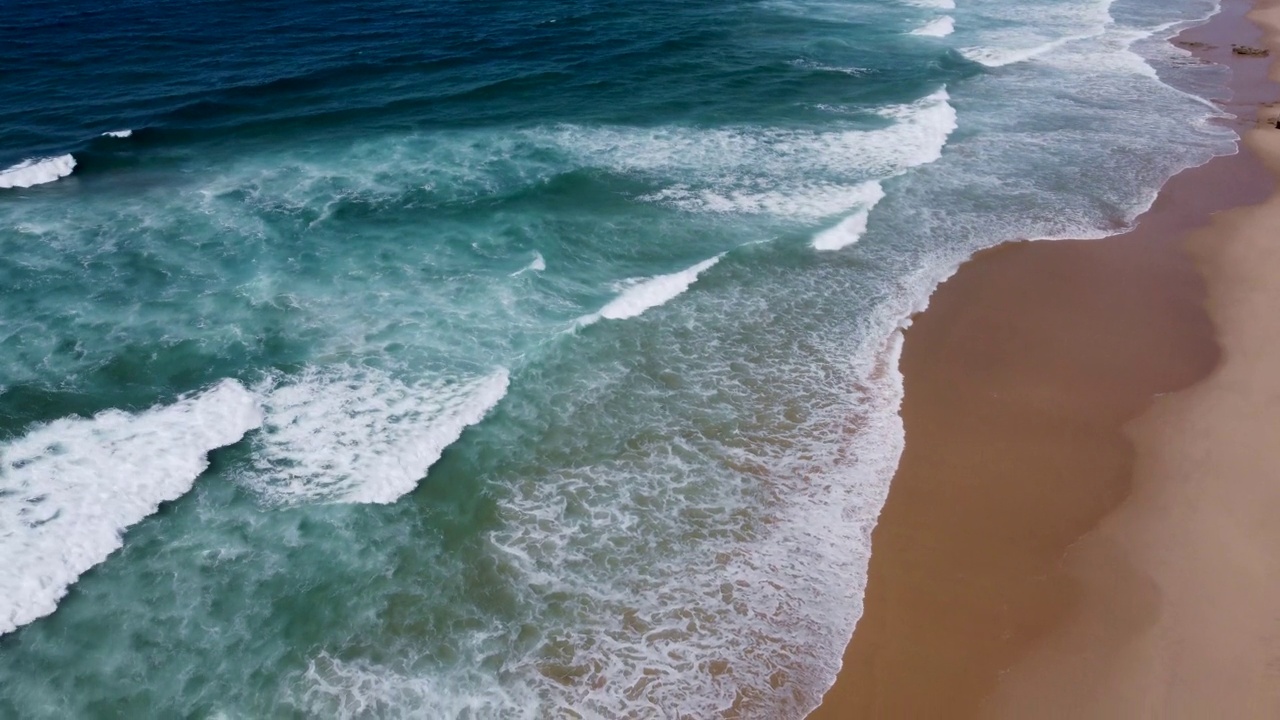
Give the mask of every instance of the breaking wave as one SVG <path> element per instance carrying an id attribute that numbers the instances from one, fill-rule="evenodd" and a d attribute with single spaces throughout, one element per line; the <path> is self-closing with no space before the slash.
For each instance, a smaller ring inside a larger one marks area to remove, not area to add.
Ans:
<path id="1" fill-rule="evenodd" d="M 185 494 L 207 466 L 209 451 L 235 443 L 263 421 L 255 396 L 237 382 L 229 379 L 202 393 L 136 414 L 110 409 L 91 418 L 63 418 L 38 427 L 0 448 L 0 568 L 0 635 L 52 612 L 75 579 L 120 547 L 124 530 L 155 512 L 160 504 Z"/>
<path id="2" fill-rule="evenodd" d="M 0 172 L 0 188 L 26 188 L 55 181 L 72 173 L 76 165 L 76 160 L 72 155 L 66 154 L 62 156 L 25 160 Z"/>

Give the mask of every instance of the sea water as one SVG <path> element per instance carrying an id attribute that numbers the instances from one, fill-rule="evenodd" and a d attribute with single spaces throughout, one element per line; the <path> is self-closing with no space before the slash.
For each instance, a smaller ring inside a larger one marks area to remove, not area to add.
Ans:
<path id="1" fill-rule="evenodd" d="M 634 0 L 221 2 L 36 0 L 7 6 L 0 28 L 0 663 L 0 717 L 423 718 L 803 717 L 831 682 L 860 609 L 871 532 L 901 451 L 899 331 L 937 282 L 973 251 L 1011 238 L 1101 237 L 1133 222 L 1168 175 L 1233 148 L 1207 97 L 1225 78 L 1164 40 L 1215 10 L 1207 0 Z"/>

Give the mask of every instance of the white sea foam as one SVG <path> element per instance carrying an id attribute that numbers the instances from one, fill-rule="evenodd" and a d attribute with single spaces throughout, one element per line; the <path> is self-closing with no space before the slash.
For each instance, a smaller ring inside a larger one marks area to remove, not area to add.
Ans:
<path id="1" fill-rule="evenodd" d="M 852 358 L 842 353 L 839 371 L 795 350 L 817 337 L 782 326 L 745 356 L 714 341 L 724 337 L 710 328 L 725 317 L 713 312 L 690 328 L 709 345 L 665 357 L 663 368 L 700 391 L 680 396 L 700 409 L 677 409 L 666 391 L 629 409 L 663 428 L 656 436 L 636 435 L 634 418 L 625 413 L 589 413 L 599 432 L 626 433 L 626 451 L 604 452 L 574 466 L 547 468 L 544 475 L 510 477 L 510 495 L 500 499 L 501 524 L 491 537 L 497 559 L 515 575 L 525 602 L 538 613 L 525 622 L 546 631 L 541 647 L 527 653 L 504 653 L 503 677 L 537 688 L 543 715 L 579 717 L 716 717 L 735 706 L 743 717 L 804 717 L 833 675 L 859 605 L 871 530 L 901 449 L 900 378 L 896 372 L 896 317 L 873 318 Z M 746 695 L 755 678 L 785 678 L 785 687 Z M 769 369 L 760 373 L 730 369 L 743 360 Z M 500 634 L 492 644 L 499 649 L 514 646 Z M 772 298 L 785 304 L 789 291 Z"/>
<path id="2" fill-rule="evenodd" d="M 686 185 L 676 185 L 642 197 L 645 201 L 663 203 L 693 212 L 760 214 L 806 220 L 816 220 L 840 214 L 859 204 L 864 196 L 863 183 L 849 185 L 815 183 L 789 186 L 784 189 L 754 191 L 748 190 L 722 191 L 692 188 Z"/>
<path id="3" fill-rule="evenodd" d="M 934 20 L 910 32 L 910 34 L 919 36 L 938 37 L 945 37 L 951 35 L 954 31 L 954 19 L 948 15 Z"/>
<path id="4" fill-rule="evenodd" d="M 508 688 L 495 684 L 478 668 L 461 665 L 439 675 L 409 673 L 387 666 L 359 660 L 345 662 L 326 653 L 322 653 L 309 663 L 289 701 L 311 717 L 327 717 L 339 720 L 354 720 L 373 717 L 386 718 L 509 718 L 516 720 L 541 717 L 538 698 L 525 687 L 518 685 Z"/>
<path id="5" fill-rule="evenodd" d="M 1085 0 L 1077 2 L 1040 2 L 1029 0 L 1021 3 L 983 2 L 965 8 L 973 18 L 971 25 L 975 29 L 986 28 L 975 32 L 979 44 L 959 50 L 965 57 L 989 67 L 1000 67 L 1029 61 L 1057 51 L 1067 45 L 1100 37 L 1116 26 L 1109 12 L 1113 0 Z"/>
<path id="6" fill-rule="evenodd" d="M 1018 48 L 982 47 L 971 47 L 960 49 L 961 54 L 967 58 L 988 67 L 994 68 L 1028 61 L 1052 51 L 1070 42 L 1088 38 L 1090 35 L 1079 35 L 1060 38 L 1034 46 Z"/>
<path id="7" fill-rule="evenodd" d="M 649 131 L 600 129 L 576 134 L 573 144 L 587 163 L 605 163 L 620 171 L 649 175 L 666 180 L 666 187 L 641 198 L 696 212 L 760 214 L 809 221 L 831 217 L 859 206 L 864 198 L 864 182 L 895 176 L 911 168 L 937 160 L 956 125 L 956 114 L 945 88 L 915 102 L 883 108 L 879 114 L 894 122 L 886 128 L 812 131 L 749 128 L 709 130 L 670 128 Z"/>
<path id="8" fill-rule="evenodd" d="M 229 379 L 208 390 L 175 403 L 134 414 L 110 409 L 91 418 L 65 418 L 43 425 L 0 447 L 0 556 L 0 635 L 53 612 L 68 588 L 82 574 L 121 547 L 123 531 L 156 511 L 159 504 L 184 495 L 207 466 L 207 452 L 236 442 L 263 421 L 255 397 L 239 383 Z"/>
<path id="9" fill-rule="evenodd" d="M 675 273 L 646 278 L 624 284 L 619 295 L 603 307 L 599 312 L 581 319 L 579 323 L 588 324 L 600 319 L 618 320 L 635 317 L 652 308 L 664 304 L 687 290 L 697 279 L 700 274 L 719 262 L 722 256 L 718 255 L 714 257 Z"/>
<path id="10" fill-rule="evenodd" d="M 855 213 L 835 226 L 817 234 L 812 241 L 813 249 L 825 251 L 837 250 L 857 242 L 866 231 L 870 213 L 875 206 L 885 195 L 881 182 L 872 181 L 861 186 L 863 191 L 860 206 Z"/>
<path id="11" fill-rule="evenodd" d="M 72 155 L 68 154 L 62 156 L 25 160 L 0 172 L 0 188 L 25 188 L 55 181 L 70 174 L 76 165 L 76 161 Z"/>
<path id="12" fill-rule="evenodd" d="M 900 124 L 909 125 L 915 123 L 935 134 L 932 144 L 919 146 L 921 150 L 928 150 L 928 156 L 921 152 L 916 163 L 905 165 L 895 171 L 885 172 L 886 178 L 900 175 L 915 166 L 935 161 L 940 157 L 947 139 L 956 126 L 956 113 L 948 102 L 949 96 L 943 88 L 919 103 L 908 106 L 892 106 L 882 111 L 882 115 L 899 120 Z M 871 211 L 885 196 L 883 185 L 878 181 L 868 181 L 849 189 L 851 202 L 843 210 L 854 210 L 853 214 L 834 226 L 817 234 L 812 241 L 813 248 L 820 251 L 837 250 L 857 242 L 866 231 Z"/>
<path id="13" fill-rule="evenodd" d="M 904 168 L 936 160 L 950 133 L 955 129 L 955 113 L 944 88 L 918 101 L 886 108 L 881 114 L 896 121 L 889 127 L 875 130 L 845 129 L 826 131 L 790 130 L 771 128 L 735 128 L 704 130 L 668 127 L 650 130 L 597 128 L 567 130 L 573 135 L 563 143 L 576 149 L 586 164 L 604 163 L 622 171 L 687 177 L 725 189 L 757 190 L 754 184 L 810 176 L 819 171 L 845 176 L 853 172 L 876 174 L 896 172 Z"/>
<path id="14" fill-rule="evenodd" d="M 102 136 L 106 137 L 121 138 L 130 138 L 133 132 L 131 129 L 125 129 L 123 130 L 103 132 Z"/>
<path id="15" fill-rule="evenodd" d="M 533 260 L 527 265 L 521 269 L 512 273 L 512 276 L 517 276 L 529 272 L 540 272 L 545 271 L 546 267 L 545 259 L 540 253 L 535 251 Z"/>
<path id="16" fill-rule="evenodd" d="M 451 382 L 433 381 L 408 384 L 379 371 L 344 367 L 337 369 L 309 369 L 298 377 L 274 379 L 257 388 L 266 416 L 262 432 L 254 438 L 254 472 L 245 475 L 245 482 L 272 501 L 283 503 L 311 502 L 390 503 L 412 490 L 446 449 L 469 426 L 480 421 L 506 393 L 509 373 L 502 369 L 487 376 Z"/>
<path id="17" fill-rule="evenodd" d="M 955 0 L 908 0 L 908 4 L 918 7 L 945 10 L 954 10 L 956 7 Z"/>

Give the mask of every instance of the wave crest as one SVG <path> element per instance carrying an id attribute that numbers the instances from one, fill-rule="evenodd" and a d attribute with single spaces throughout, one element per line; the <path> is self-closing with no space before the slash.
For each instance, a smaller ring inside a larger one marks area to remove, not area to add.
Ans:
<path id="1" fill-rule="evenodd" d="M 603 307 L 599 312 L 582 319 L 582 324 L 588 324 L 600 319 L 620 320 L 635 317 L 652 308 L 662 305 L 686 291 L 698 278 L 701 273 L 718 263 L 723 255 L 718 255 L 686 269 L 673 273 L 646 278 L 632 283 L 624 288 L 618 296 Z"/>
<path id="2" fill-rule="evenodd" d="M 0 172 L 0 188 L 24 188 L 52 182 L 71 174 L 76 165 L 76 159 L 70 154 L 54 157 L 27 159 Z"/>
<path id="3" fill-rule="evenodd" d="M 912 31 L 912 35 L 941 38 L 951 35 L 954 31 L 954 19 L 949 16 L 944 16 L 928 23 Z"/>

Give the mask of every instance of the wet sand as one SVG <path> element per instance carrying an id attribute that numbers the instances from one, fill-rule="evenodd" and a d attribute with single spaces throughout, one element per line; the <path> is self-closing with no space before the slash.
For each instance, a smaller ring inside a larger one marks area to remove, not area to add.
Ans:
<path id="1" fill-rule="evenodd" d="M 840 677 L 811 718 L 1137 718 L 1280 717 L 1280 321 L 1280 197 L 1272 197 L 1280 164 L 1280 128 L 1247 130 L 1243 151 L 1173 177 L 1133 232 L 1104 240 L 1009 244 L 978 254 L 939 288 L 907 333 L 903 351 L 905 452 L 875 533 L 864 611 L 846 653 Z M 1252 125 L 1257 105 L 1280 97 L 1266 77 L 1271 60 L 1231 55 L 1231 43 L 1262 44 L 1259 30 L 1243 18 L 1248 2 L 1228 0 L 1219 18 L 1182 36 L 1206 59 L 1233 65 L 1231 109 Z M 1262 0 L 1254 19 L 1280 19 L 1280 0 Z"/>

